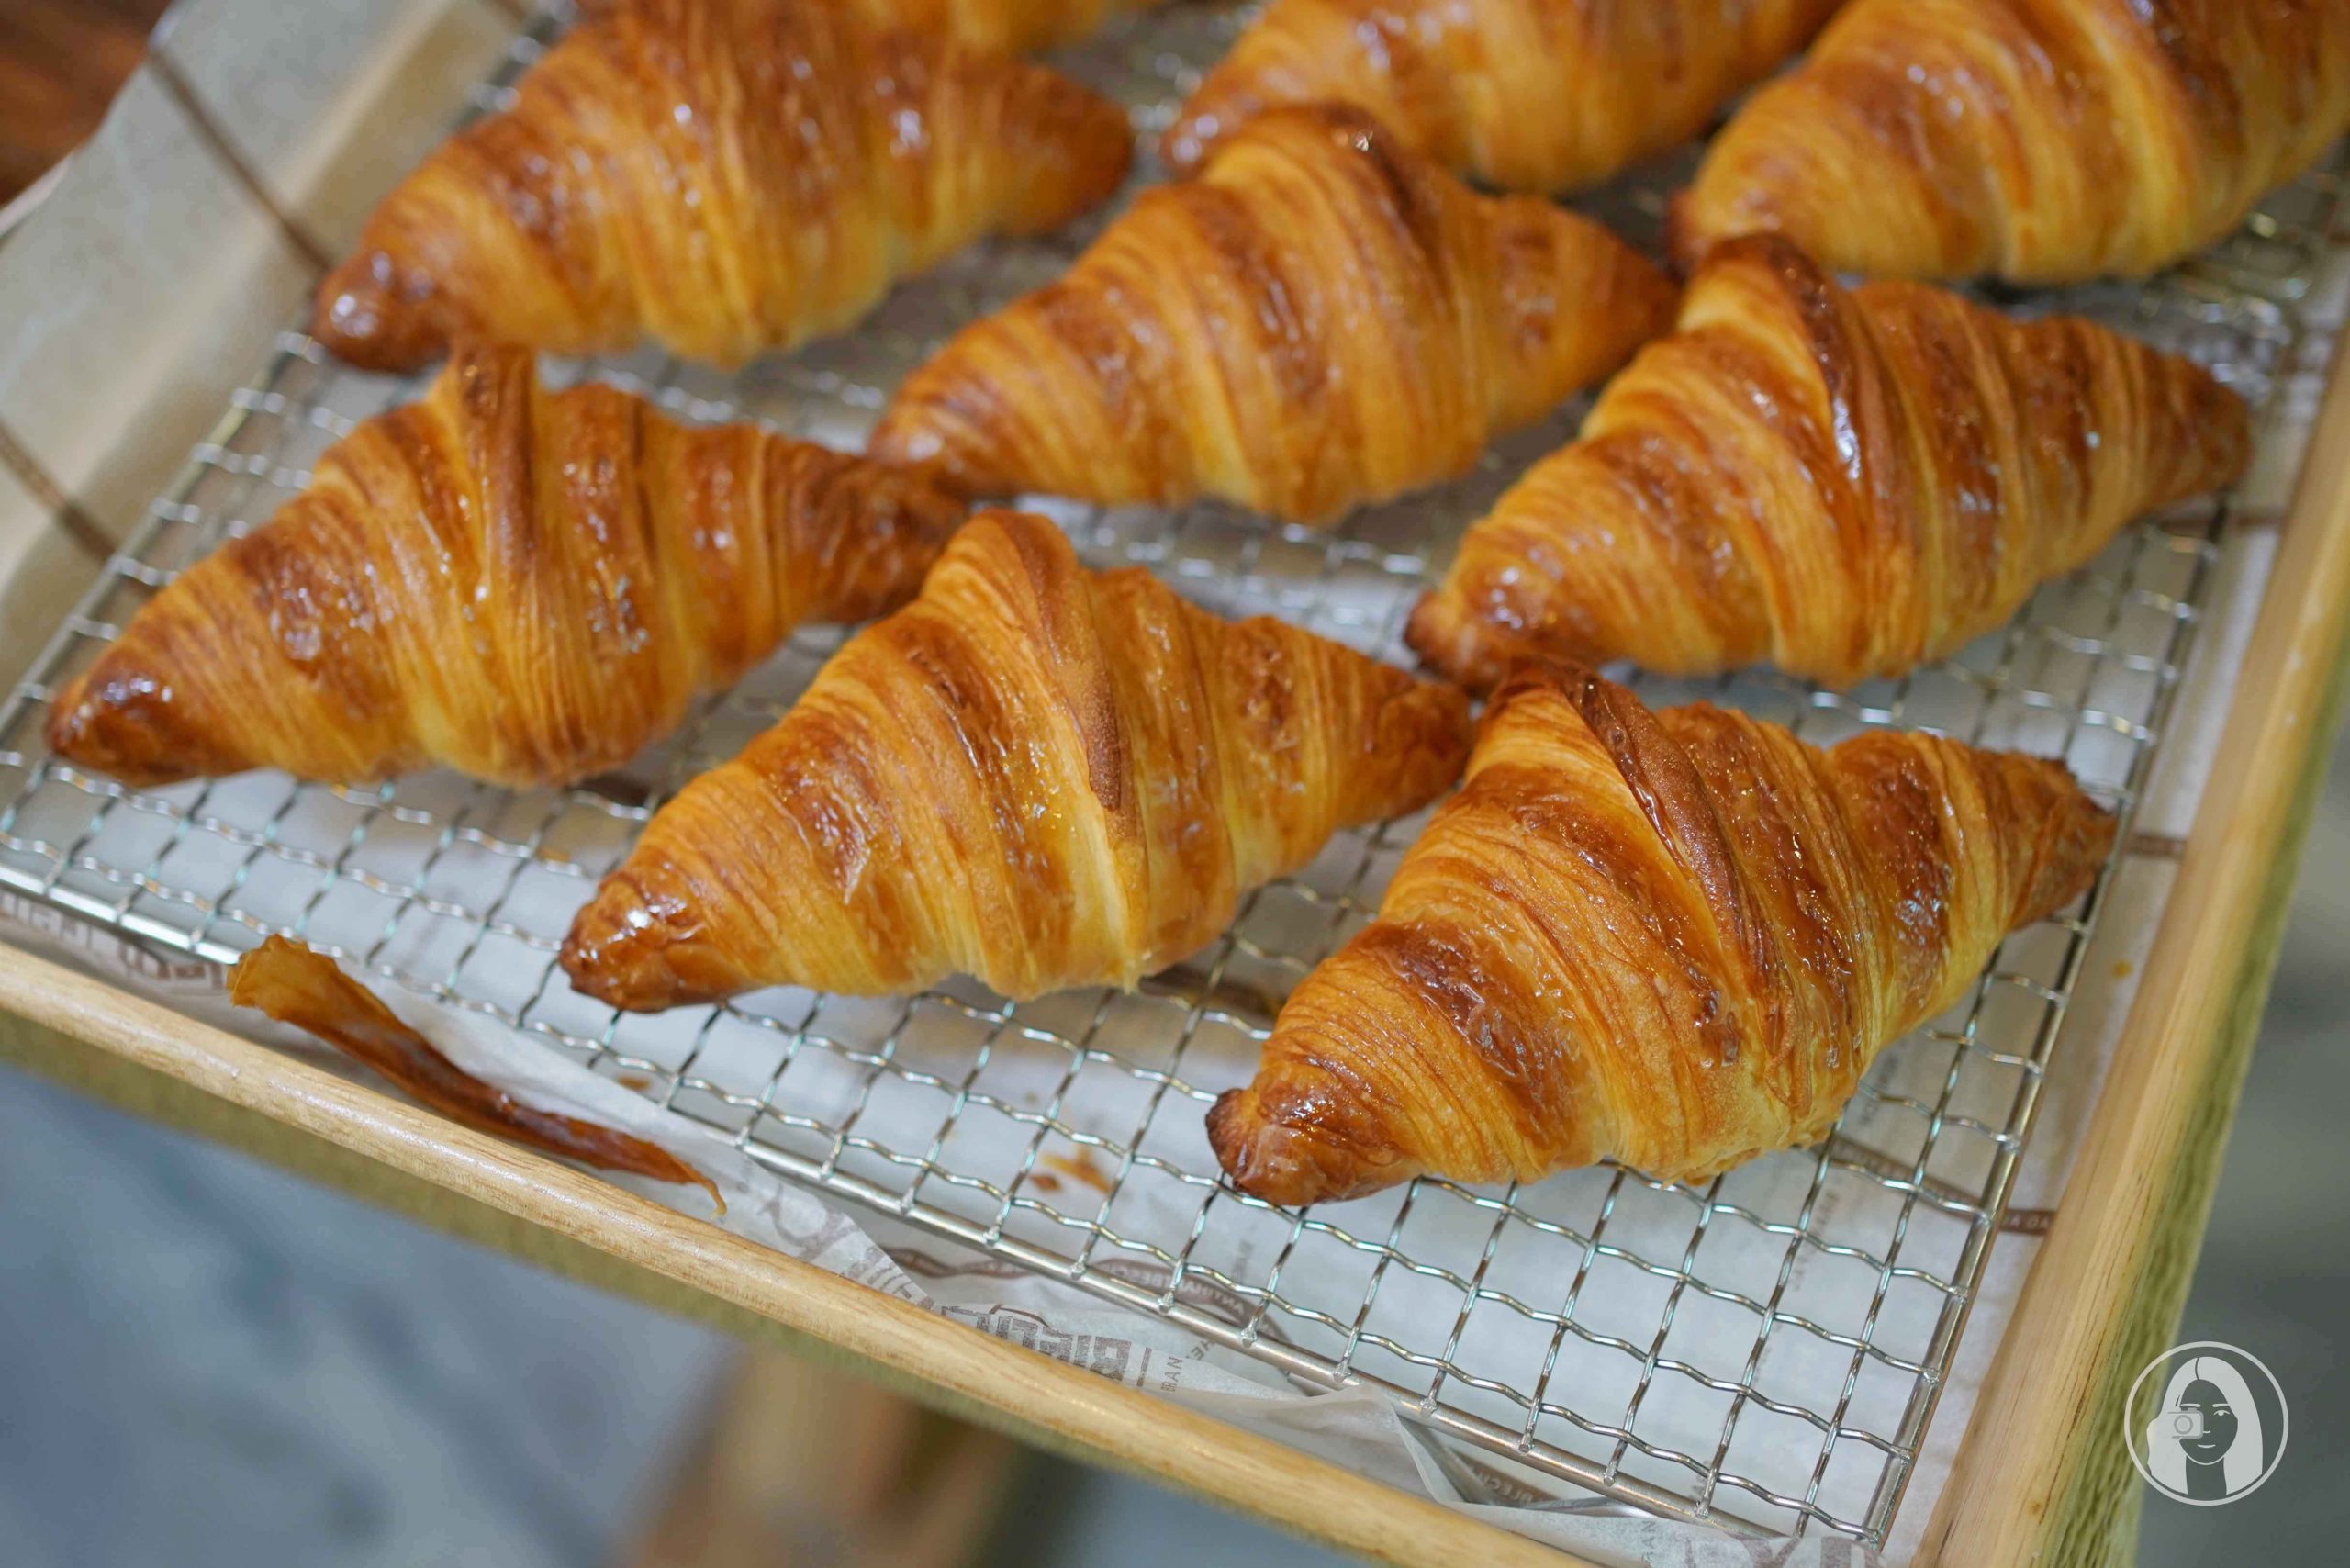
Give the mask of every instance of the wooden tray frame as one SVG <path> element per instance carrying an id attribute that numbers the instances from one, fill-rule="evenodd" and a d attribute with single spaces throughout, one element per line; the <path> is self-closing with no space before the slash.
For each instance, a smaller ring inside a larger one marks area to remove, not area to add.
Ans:
<path id="1" fill-rule="evenodd" d="M 2338 355 L 2217 755 L 2224 760 L 2200 802 L 2177 880 L 2065 1197 L 2013 1316 L 1916 1561 L 1921 1564 L 2128 1562 L 2134 1545 L 2138 1489 L 2119 1435 L 2127 1382 L 2175 1331 L 2280 939 L 2301 843 L 2339 711 L 2350 609 L 2350 376 Z M 859 1371 L 928 1404 L 1053 1450 L 1156 1480 L 1373 1560 L 1402 1564 L 1557 1564 L 1580 1561 L 1234 1428 L 992 1338 L 794 1260 L 86 976 L 0 943 L 1 1057 L 151 1117 L 195 1130 L 521 1258 Z"/>

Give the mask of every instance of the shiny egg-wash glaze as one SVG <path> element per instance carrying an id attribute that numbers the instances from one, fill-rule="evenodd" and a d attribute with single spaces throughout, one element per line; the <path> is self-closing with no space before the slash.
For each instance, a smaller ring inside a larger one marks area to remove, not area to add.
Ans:
<path id="1" fill-rule="evenodd" d="M 1128 122 L 1116 105 L 1041 67 L 911 32 L 879 32 L 824 7 L 751 0 L 614 0 L 565 37 L 518 84 L 513 107 L 475 122 L 431 154 L 371 216 L 353 254 L 320 285 L 313 334 L 345 360 L 375 370 L 416 369 L 463 339 L 486 339 L 576 354 L 624 351 L 646 336 L 684 358 L 727 365 L 855 324 L 892 285 L 987 233 L 1048 231 L 1110 196 L 1132 156 Z"/>
<path id="2" fill-rule="evenodd" d="M 1443 582 L 1414 610 L 1408 640 L 1453 678 L 1483 688 L 1526 655 L 1631 660 L 1660 673 L 1698 675 L 1762 663 L 1840 689 L 1946 655 L 2009 620 L 2040 582 L 2087 564 L 2125 523 L 2154 508 L 2229 484 L 2251 453 L 2246 406 L 2200 367 L 2076 318 L 2020 322 L 1938 289 L 1897 282 L 1845 290 L 1784 239 L 1753 236 L 1721 247 L 1692 282 L 1675 333 L 1651 345 L 1606 388 L 1574 442 L 1532 467 L 1466 535 Z"/>
<path id="3" fill-rule="evenodd" d="M 1615 367 L 1670 320 L 1674 291 L 1661 272 L 1603 228 L 1533 197 L 1482 197 L 1355 109 L 1323 106 L 1269 113 L 1232 140 L 1197 178 L 1145 191 L 1058 281 L 964 329 L 901 386 L 869 447 L 890 460 L 931 462 L 972 495 L 1044 493 L 1102 502 L 1177 505 L 1207 495 L 1296 521 L 1314 521 L 1465 472 L 1494 436 L 1531 421 Z"/>
<path id="4" fill-rule="evenodd" d="M 49 743 L 61 756 L 141 787 L 263 767 L 338 783 L 376 780 L 436 762 L 509 788 L 566 782 L 617 766 L 681 721 L 693 697 L 735 680 L 804 620 L 864 620 L 904 601 L 962 518 L 962 507 L 917 476 L 743 425 L 688 429 L 662 418 L 642 400 L 601 384 L 546 392 L 527 351 L 475 349 L 454 357 L 421 401 L 366 420 L 319 459 L 309 486 L 257 531 L 225 544 L 175 578 L 52 704 Z"/>
<path id="5" fill-rule="evenodd" d="M 1284 104 L 1338 101 L 1369 109 L 1412 147 L 1483 183 L 1516 191 L 1551 192 L 1595 185 L 1639 159 L 1673 148 L 1701 132 L 1717 107 L 1797 51 L 1843 0 L 1274 0 L 1187 100 L 1160 144 L 1168 164 L 1187 171 L 1255 116 Z"/>
<path id="6" fill-rule="evenodd" d="M 2350 0 L 1858 0 L 1826 30 L 1796 70 L 1758 91 L 1712 144 L 1692 187 L 1675 205 L 1676 245 L 1686 259 L 1737 233 L 1784 231 L 1830 267 L 1879 277 L 1950 278 L 1991 274 L 2031 285 L 2149 274 L 2217 241 L 2239 225 L 2261 196 L 2310 165 L 2350 127 Z"/>
<path id="7" fill-rule="evenodd" d="M 1651 713 L 1628 692 L 1578 667 L 1529 666 L 1501 688 L 1487 712 L 1464 785 L 1403 858 L 1374 922 L 1304 978 L 1281 1013 L 1252 1084 L 1219 1099 L 1207 1124 L 1217 1158 L 1241 1189 L 1283 1205 L 1356 1196 L 1429 1172 L 1466 1182 L 1531 1179 L 1610 1158 L 1666 1181 L 1699 1181 L 1760 1152 L 1823 1137 L 1878 1050 L 1963 997 L 2002 937 L 2086 891 L 2109 853 L 2115 825 L 2057 763 L 1917 734 L 1873 731 L 1822 752 L 1778 727 L 1703 703 Z"/>
<path id="8" fill-rule="evenodd" d="M 895 28 L 998 51 L 1023 52 L 1054 48 L 1087 38 L 1117 16 L 1151 9 L 1167 0 L 814 0 L 851 13 L 878 28 Z"/>
<path id="9" fill-rule="evenodd" d="M 1016 1000 L 1077 985 L 1127 985 L 1202 948 L 1231 922 L 1242 893 L 1309 861 L 1338 829 L 1417 809 L 1457 778 L 1470 739 L 1464 697 L 1271 619 L 1227 622 L 1187 603 L 1146 571 L 1088 572 L 1056 526 L 1032 515 L 989 511 L 956 536 L 912 605 L 851 639 L 780 722 L 666 805 L 576 920 L 560 958 L 576 989 L 622 1008 L 655 1010 L 780 983 L 853 994 L 912 991 L 962 972 Z"/>

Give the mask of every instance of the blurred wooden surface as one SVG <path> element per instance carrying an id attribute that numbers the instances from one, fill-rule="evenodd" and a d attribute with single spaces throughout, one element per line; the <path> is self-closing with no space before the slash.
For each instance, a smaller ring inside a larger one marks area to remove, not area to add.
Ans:
<path id="1" fill-rule="evenodd" d="M 642 1542 L 627 1561 L 632 1568 L 956 1568 L 982 1547 L 1007 1492 L 1019 1445 L 1002 1436 L 922 1407 L 842 1370 L 767 1349 L 747 1349 L 726 1383 L 696 1450 L 687 1460 Z"/>
<path id="2" fill-rule="evenodd" d="M 0 6 L 0 204 L 11 198 L 95 130 L 116 90 L 140 62 L 149 32 L 165 9 L 169 0 L 7 0 Z"/>

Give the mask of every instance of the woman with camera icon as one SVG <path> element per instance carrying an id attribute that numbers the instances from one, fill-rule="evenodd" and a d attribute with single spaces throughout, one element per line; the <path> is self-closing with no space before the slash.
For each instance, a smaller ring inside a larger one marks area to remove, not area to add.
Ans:
<path id="1" fill-rule="evenodd" d="M 2169 1378 L 2161 1405 L 2145 1429 L 2147 1470 L 2157 1485 L 2182 1500 L 2221 1502 L 2255 1485 L 2266 1471 L 2266 1455 L 2260 1416 L 2245 1376 L 2223 1357 L 2199 1354 L 2182 1361 Z"/>

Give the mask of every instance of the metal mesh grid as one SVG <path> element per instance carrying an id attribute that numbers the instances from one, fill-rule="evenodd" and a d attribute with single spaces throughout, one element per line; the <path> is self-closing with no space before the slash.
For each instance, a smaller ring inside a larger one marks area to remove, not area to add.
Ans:
<path id="1" fill-rule="evenodd" d="M 1328 1209 L 1281 1212 L 1220 1184 L 1200 1123 L 1215 1093 L 1243 1080 L 1289 986 L 1365 920 L 1418 818 L 1341 836 L 1308 869 L 1255 893 L 1217 945 L 1133 994 L 1084 991 L 1013 1007 L 966 982 L 887 1002 L 770 991 L 722 1008 L 622 1017 L 568 991 L 552 959 L 572 913 L 663 798 L 773 721 L 841 638 L 812 630 L 630 769 L 576 789 L 512 793 L 432 773 L 370 790 L 319 786 L 266 774 L 135 791 L 50 757 L 39 739 L 50 694 L 178 570 L 292 496 L 326 443 L 420 386 L 352 373 L 289 333 L 0 711 L 0 885 L 169 947 L 227 962 L 273 932 L 297 935 L 395 982 L 515 1025 L 711 1126 L 775 1170 L 1261 1358 L 1308 1384 L 1375 1386 L 1423 1428 L 1627 1504 L 1740 1528 L 1834 1530 L 1881 1541 L 1899 1502 L 1995 1231 L 2103 893 L 2009 940 L 1968 1000 L 1880 1058 L 1828 1145 L 1765 1157 L 1698 1188 L 1609 1167 L 1492 1191 L 1437 1180 Z M 1706 695 L 1786 723 L 1822 745 L 1874 724 L 1922 728 L 2061 757 L 2128 821 L 2148 773 L 2230 510 L 2223 500 L 2132 527 L 2088 570 L 2042 589 L 2011 626 L 1943 665 L 1839 695 L 1760 673 L 1695 684 L 1634 678 L 1652 704 Z M 1227 509 L 1051 509 L 1094 562 L 1145 563 L 1218 610 L 1270 612 L 1397 661 L 1401 619 L 1463 527 L 1527 462 L 1566 439 L 1582 405 L 1494 452 L 1472 477 L 1325 531 L 1270 524 Z M 692 420 L 741 417 L 853 445 L 898 377 L 959 321 L 1056 274 L 1101 220 L 1046 242 L 984 247 L 900 291 L 861 331 L 729 378 L 648 354 L 591 367 Z M 2335 230 L 2342 185 L 2331 168 L 2277 196 L 2237 240 L 2156 285 L 2006 299 L 2025 311 L 2062 305 L 2199 357 L 2261 406 L 2303 334 L 2297 308 Z M 1113 32 L 1063 63 L 1132 106 L 1151 133 L 1237 26 L 1233 14 L 1182 9 Z M 1647 242 L 1686 154 L 1581 203 Z M 472 107 L 491 108 L 563 18 L 532 26 Z"/>

